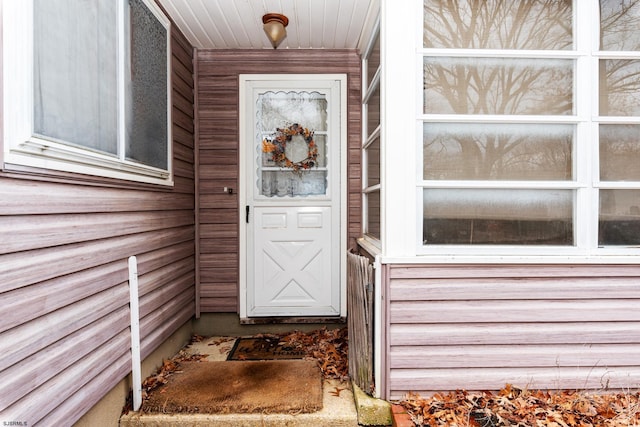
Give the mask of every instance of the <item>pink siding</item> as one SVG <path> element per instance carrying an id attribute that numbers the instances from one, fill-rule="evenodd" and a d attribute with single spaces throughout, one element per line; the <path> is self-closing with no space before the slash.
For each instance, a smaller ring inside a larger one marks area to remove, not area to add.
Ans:
<path id="1" fill-rule="evenodd" d="M 356 51 L 348 50 L 260 50 L 198 50 L 196 59 L 197 91 L 196 120 L 198 124 L 198 201 L 199 291 L 201 312 L 238 312 L 239 248 L 238 200 L 239 94 L 239 73 L 347 73 L 348 89 L 347 111 L 349 151 L 348 184 L 349 191 L 348 206 L 349 223 L 347 233 L 350 245 L 354 245 L 360 233 L 361 149 L 361 93 L 360 59 Z M 235 189 L 234 194 L 228 195 L 221 190 L 226 186 Z"/>
<path id="2" fill-rule="evenodd" d="M 425 394 L 456 389 L 479 390 L 498 390 L 508 382 L 521 387 L 549 389 L 567 388 L 590 389 L 639 387 L 640 378 L 640 265 L 425 265 L 387 265 L 385 270 L 386 296 L 386 376 L 383 390 L 387 398 L 401 398 L 408 390 Z"/>
<path id="3" fill-rule="evenodd" d="M 194 153 L 192 48 L 181 35 L 172 33 L 173 141 L 175 187 L 169 189 L 105 180 L 32 170 L 19 174 L 0 171 L 0 305 L 3 311 L 0 324 L 0 421 L 24 421 L 31 425 L 71 425 L 130 372 L 129 301 L 127 259 L 131 254 L 138 257 L 142 346 L 142 357 L 148 355 L 195 314 Z"/>

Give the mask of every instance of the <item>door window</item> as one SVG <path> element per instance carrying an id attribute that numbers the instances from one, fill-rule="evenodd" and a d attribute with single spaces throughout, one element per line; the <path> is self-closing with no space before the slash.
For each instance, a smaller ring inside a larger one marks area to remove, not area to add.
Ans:
<path id="1" fill-rule="evenodd" d="M 255 158 L 257 195 L 265 197 L 292 197 L 323 196 L 327 194 L 328 148 L 327 144 L 328 132 L 327 122 L 328 106 L 326 95 L 318 92 L 294 91 L 268 91 L 258 95 L 256 103 L 256 154 Z"/>

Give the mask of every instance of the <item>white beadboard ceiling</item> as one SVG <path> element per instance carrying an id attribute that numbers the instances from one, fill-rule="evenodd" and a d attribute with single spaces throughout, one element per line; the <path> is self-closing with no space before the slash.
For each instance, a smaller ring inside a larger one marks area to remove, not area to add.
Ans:
<path id="1" fill-rule="evenodd" d="M 286 37 L 277 49 L 345 49 L 357 47 L 363 27 L 368 20 L 368 14 L 373 12 L 374 0 L 158 0 L 194 47 L 201 49 L 273 49 L 262 28 L 262 16 L 267 13 L 281 13 L 289 18 Z"/>

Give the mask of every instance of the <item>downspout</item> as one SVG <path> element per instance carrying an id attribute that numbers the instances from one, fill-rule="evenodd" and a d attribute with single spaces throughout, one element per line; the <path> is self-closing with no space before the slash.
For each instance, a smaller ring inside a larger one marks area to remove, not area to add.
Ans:
<path id="1" fill-rule="evenodd" d="M 131 256 L 128 260 L 129 273 L 130 309 L 131 350 L 132 370 L 133 411 L 137 411 L 141 408 L 142 398 L 141 360 L 140 339 L 139 308 L 138 276 L 137 265 L 137 260 L 135 256 Z"/>

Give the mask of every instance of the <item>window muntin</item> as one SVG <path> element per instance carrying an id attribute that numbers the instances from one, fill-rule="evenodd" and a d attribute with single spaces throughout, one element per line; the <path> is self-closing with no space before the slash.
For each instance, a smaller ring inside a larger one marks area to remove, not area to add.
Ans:
<path id="1" fill-rule="evenodd" d="M 3 11 L 5 32 L 3 51 L 5 55 L 4 77 L 13 83 L 4 92 L 5 104 L 12 107 L 6 118 L 4 145 L 4 168 L 10 170 L 24 166 L 165 185 L 173 185 L 171 167 L 171 127 L 169 23 L 156 4 L 147 0 L 129 0 L 68 3 L 60 0 L 29 0 L 9 5 Z M 140 91 L 141 86 L 153 89 Z M 155 68 L 148 67 L 155 61 Z"/>
<path id="2" fill-rule="evenodd" d="M 639 38 L 640 4 L 615 1 L 536 1 L 524 2 L 423 0 L 424 20 L 421 55 L 423 89 L 421 159 L 418 184 L 422 192 L 422 253 L 438 253 L 441 245 L 458 245 L 457 252 L 470 245 L 499 245 L 531 247 L 541 246 L 587 251 L 606 246 L 636 246 L 640 244 L 640 167 L 640 67 Z M 602 15 L 601 38 L 593 37 L 591 22 Z M 592 213 L 599 205 L 599 218 Z"/>

